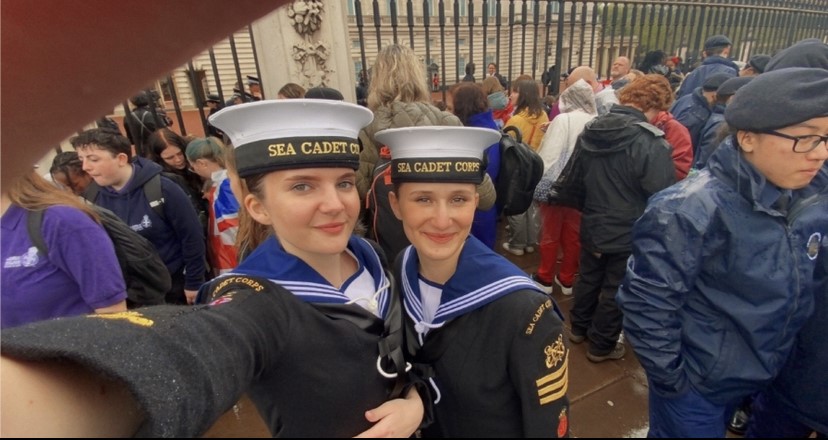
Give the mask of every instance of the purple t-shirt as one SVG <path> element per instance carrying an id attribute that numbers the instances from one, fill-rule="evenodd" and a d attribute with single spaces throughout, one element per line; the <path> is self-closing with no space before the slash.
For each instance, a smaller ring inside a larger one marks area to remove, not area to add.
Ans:
<path id="1" fill-rule="evenodd" d="M 0 243 L 0 260 L 2 264 L 0 271 L 0 328 L 7 328 L 47 319 L 93 313 L 95 309 L 117 304 L 126 298 L 126 287 L 113 245 L 105 230 L 82 211 L 66 206 L 52 206 L 45 211 L 41 230 L 48 252 L 47 259 L 38 253 L 27 233 L 27 215 L 25 210 L 12 204 L 1 218 L 2 236 Z"/>

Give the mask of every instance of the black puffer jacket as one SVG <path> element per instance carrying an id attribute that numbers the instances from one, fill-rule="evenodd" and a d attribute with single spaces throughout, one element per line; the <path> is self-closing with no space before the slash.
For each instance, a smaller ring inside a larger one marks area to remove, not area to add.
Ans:
<path id="1" fill-rule="evenodd" d="M 585 196 L 582 214 L 581 233 L 581 242 L 584 249 L 594 252 L 607 253 L 629 252 L 631 248 L 631 230 L 634 223 L 642 214 L 651 195 L 675 183 L 675 175 L 670 146 L 664 138 L 664 133 L 648 123 L 643 113 L 631 107 L 614 105 L 610 112 L 589 122 L 577 143 L 582 150 L 580 164 Z"/>

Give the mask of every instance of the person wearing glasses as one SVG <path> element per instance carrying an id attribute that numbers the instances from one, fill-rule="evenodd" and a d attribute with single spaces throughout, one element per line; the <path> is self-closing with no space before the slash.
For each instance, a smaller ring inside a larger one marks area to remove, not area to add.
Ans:
<path id="1" fill-rule="evenodd" d="M 624 314 L 624 330 L 649 378 L 650 437 L 724 437 L 727 411 L 743 398 L 766 387 L 783 368 L 798 333 L 814 309 L 814 293 L 818 293 L 817 264 L 828 250 L 828 134 L 828 70 L 809 68 L 793 68 L 764 73 L 737 91 L 724 113 L 732 134 L 715 150 L 703 171 L 653 196 L 645 213 L 633 228 L 633 250 L 617 297 Z"/>

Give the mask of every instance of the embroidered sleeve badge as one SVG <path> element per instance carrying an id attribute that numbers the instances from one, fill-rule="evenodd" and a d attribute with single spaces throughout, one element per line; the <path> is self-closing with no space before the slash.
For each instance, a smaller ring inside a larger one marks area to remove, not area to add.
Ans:
<path id="1" fill-rule="evenodd" d="M 544 352 L 546 357 L 545 364 L 547 368 L 552 368 L 558 365 L 565 355 L 565 348 L 562 335 L 559 335 L 557 339 L 554 344 L 545 347 Z"/>
<path id="2" fill-rule="evenodd" d="M 147 327 L 154 325 L 154 321 L 142 315 L 141 313 L 133 311 L 127 311 L 125 312 L 87 315 L 87 317 L 94 318 L 114 320 L 125 320 L 136 325 Z"/>
<path id="3" fill-rule="evenodd" d="M 208 304 L 211 307 L 231 302 L 235 293 L 236 292 L 231 292 L 229 293 L 224 295 L 217 298 Z"/>
<path id="4" fill-rule="evenodd" d="M 568 432 L 568 418 L 567 409 L 568 408 L 564 407 L 559 415 L 558 425 L 557 432 L 557 438 L 564 438 Z"/>
<path id="5" fill-rule="evenodd" d="M 820 245 L 822 238 L 820 232 L 814 232 L 809 238 L 807 245 L 807 255 L 809 259 L 813 261 L 817 258 L 819 251 Z"/>
<path id="6" fill-rule="evenodd" d="M 560 367 L 555 371 L 536 380 L 536 385 L 538 388 L 538 393 L 540 405 L 552 403 L 564 397 L 568 388 L 568 352 L 564 351 L 564 353 Z"/>

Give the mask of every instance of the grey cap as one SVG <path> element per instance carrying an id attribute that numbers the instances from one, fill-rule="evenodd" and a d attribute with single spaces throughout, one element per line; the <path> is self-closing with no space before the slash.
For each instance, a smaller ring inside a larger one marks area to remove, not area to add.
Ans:
<path id="1" fill-rule="evenodd" d="M 738 90 L 725 110 L 725 121 L 735 129 L 759 132 L 765 132 L 797 124 L 818 117 L 828 115 L 828 70 L 812 68 L 787 68 L 763 73 Z"/>
<path id="2" fill-rule="evenodd" d="M 722 84 L 726 81 L 734 77 L 734 75 L 730 74 L 722 73 L 718 73 L 712 75 L 705 79 L 702 87 L 704 91 L 717 91 Z"/>
<path id="3" fill-rule="evenodd" d="M 709 50 L 714 48 L 730 46 L 733 45 L 731 41 L 727 36 L 723 35 L 715 35 L 710 37 L 705 41 L 704 46 L 704 50 Z"/>
<path id="4" fill-rule="evenodd" d="M 779 52 L 771 58 L 766 67 L 766 71 L 776 70 L 785 68 L 796 67 L 806 67 L 828 69 L 828 45 L 815 38 L 803 40 Z"/>
<path id="5" fill-rule="evenodd" d="M 770 55 L 760 54 L 753 56 L 749 59 L 747 64 L 755 71 L 760 74 L 764 72 L 768 63 L 771 59 Z"/>
<path id="6" fill-rule="evenodd" d="M 734 77 L 729 79 L 720 85 L 717 91 L 717 96 L 722 97 L 731 96 L 735 94 L 739 89 L 751 81 L 754 77 L 750 76 L 745 77 Z"/>

